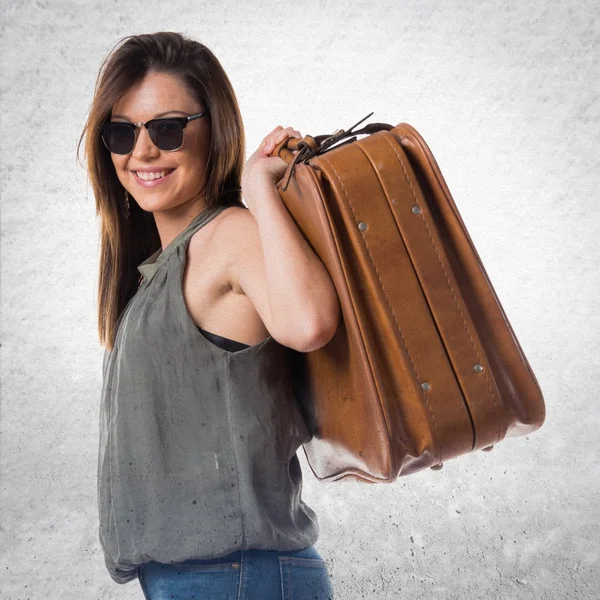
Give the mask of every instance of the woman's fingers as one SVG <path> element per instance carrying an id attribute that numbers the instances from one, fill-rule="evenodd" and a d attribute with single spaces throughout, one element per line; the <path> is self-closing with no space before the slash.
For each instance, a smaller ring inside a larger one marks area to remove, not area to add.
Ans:
<path id="1" fill-rule="evenodd" d="M 279 126 L 266 136 L 265 141 L 265 149 L 271 151 L 279 143 L 288 136 L 288 128 L 285 129 Z"/>
<path id="2" fill-rule="evenodd" d="M 291 127 L 284 128 L 279 125 L 269 134 L 264 138 L 263 143 L 264 144 L 263 149 L 264 154 L 268 154 L 272 152 L 276 145 L 288 137 L 294 137 L 301 138 L 302 136 L 299 131 Z"/>

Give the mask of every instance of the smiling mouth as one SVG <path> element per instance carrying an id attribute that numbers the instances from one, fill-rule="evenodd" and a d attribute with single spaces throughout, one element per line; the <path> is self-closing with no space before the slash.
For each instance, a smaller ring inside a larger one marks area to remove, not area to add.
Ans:
<path id="1" fill-rule="evenodd" d="M 165 170 L 155 172 L 133 171 L 136 176 L 141 180 L 146 181 L 152 181 L 160 179 L 172 173 L 176 169 L 163 169 Z"/>

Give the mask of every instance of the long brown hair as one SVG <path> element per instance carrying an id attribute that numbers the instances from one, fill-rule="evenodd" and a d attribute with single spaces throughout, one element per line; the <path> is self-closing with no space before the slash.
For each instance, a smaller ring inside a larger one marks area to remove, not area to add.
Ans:
<path id="1" fill-rule="evenodd" d="M 88 175 L 96 201 L 96 213 L 100 218 L 100 246 L 98 292 L 98 331 L 101 344 L 112 351 L 119 316 L 139 286 L 138 265 L 160 248 L 160 240 L 153 216 L 131 200 L 128 217 L 125 210 L 125 189 L 118 179 L 110 154 L 100 138 L 101 128 L 118 99 L 151 71 L 177 75 L 191 94 L 208 109 L 211 132 L 204 187 L 207 206 L 226 205 L 244 206 L 241 200 L 241 176 L 245 161 L 245 137 L 239 106 L 231 83 L 219 61 L 205 45 L 179 33 L 171 32 L 156 33 L 127 36 L 120 39 L 102 62 L 97 79 L 91 108 L 77 147 L 77 159 L 84 135 Z"/>

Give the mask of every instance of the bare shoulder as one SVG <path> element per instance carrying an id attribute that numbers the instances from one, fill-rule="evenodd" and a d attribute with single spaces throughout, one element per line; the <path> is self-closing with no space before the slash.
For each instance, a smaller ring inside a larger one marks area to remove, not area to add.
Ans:
<path id="1" fill-rule="evenodd" d="M 244 293 L 240 285 L 239 276 L 240 269 L 244 269 L 253 264 L 262 262 L 262 252 L 258 224 L 249 209 L 235 206 L 224 211 L 214 235 L 222 252 L 226 250 L 228 258 L 228 277 L 233 290 L 237 293 Z"/>
<path id="2" fill-rule="evenodd" d="M 219 225 L 220 233 L 225 236 L 237 234 L 244 236 L 252 236 L 258 234 L 258 224 L 249 209 L 236 206 L 232 206 L 223 212 Z"/>

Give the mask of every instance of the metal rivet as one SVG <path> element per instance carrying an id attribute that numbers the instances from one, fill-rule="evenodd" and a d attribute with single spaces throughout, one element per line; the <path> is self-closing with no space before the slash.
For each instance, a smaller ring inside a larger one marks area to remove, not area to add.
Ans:
<path id="1" fill-rule="evenodd" d="M 367 224 L 364 222 L 360 222 L 358 225 L 359 230 L 361 231 L 365 231 L 367 228 Z"/>
<path id="2" fill-rule="evenodd" d="M 480 373 L 483 371 L 483 366 L 479 363 L 478 363 L 473 366 L 475 372 Z"/>
<path id="3" fill-rule="evenodd" d="M 412 212 L 415 214 L 421 214 L 421 210 L 419 206 L 416 205 L 412 207 Z"/>
<path id="4" fill-rule="evenodd" d="M 232 567 L 235 568 L 239 568 L 240 566 L 240 564 L 236 562 L 234 562 L 233 564 L 232 562 Z"/>
<path id="5" fill-rule="evenodd" d="M 425 391 L 429 391 L 431 388 L 430 384 L 427 382 L 425 382 L 421 384 L 422 389 Z"/>

